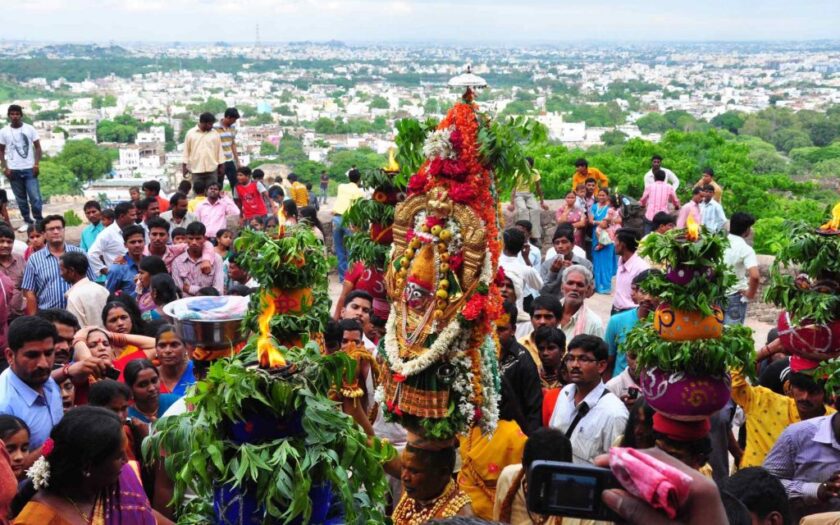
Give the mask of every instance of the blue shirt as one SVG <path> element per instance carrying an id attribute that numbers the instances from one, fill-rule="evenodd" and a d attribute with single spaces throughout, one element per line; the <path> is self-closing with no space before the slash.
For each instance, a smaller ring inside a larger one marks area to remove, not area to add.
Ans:
<path id="1" fill-rule="evenodd" d="M 196 383 L 196 379 L 194 375 L 193 363 L 192 359 L 187 361 L 187 366 L 178 382 L 175 386 L 171 393 L 179 397 L 183 397 L 186 393 L 186 390 L 191 386 Z"/>
<path id="2" fill-rule="evenodd" d="M 99 233 L 104 229 L 104 226 L 101 222 L 96 225 L 90 225 L 83 230 L 81 236 L 80 248 L 85 252 L 89 251 Z"/>
<path id="3" fill-rule="evenodd" d="M 59 258 L 51 254 L 48 246 L 31 255 L 26 265 L 20 289 L 34 292 L 37 298 L 38 309 L 59 308 L 66 309 L 66 301 L 65 294 L 71 286 L 60 276 L 59 263 Z M 65 244 L 64 252 L 84 252 L 76 246 Z M 88 279 L 94 281 L 96 277 L 89 267 L 87 274 Z"/>
<path id="4" fill-rule="evenodd" d="M 159 399 L 159 406 L 156 417 L 159 418 L 168 410 L 171 405 L 183 397 L 183 396 L 169 393 L 171 394 L 160 394 Z M 148 424 L 153 422 L 144 414 L 138 410 L 133 405 L 128 407 L 127 413 L 129 417 L 140 420 L 142 422 Z"/>
<path id="5" fill-rule="evenodd" d="M 613 377 L 619 375 L 627 366 L 627 360 L 624 352 L 619 353 L 618 348 L 624 341 L 628 332 L 638 323 L 638 316 L 637 312 L 638 308 L 635 308 L 621 312 L 610 317 L 605 334 L 605 339 L 608 345 L 610 356 L 615 356 L 615 365 L 613 373 Z"/>
<path id="6" fill-rule="evenodd" d="M 135 277 L 139 270 L 136 262 L 126 252 L 125 257 L 125 264 L 110 264 L 105 285 L 108 290 L 113 293 L 119 291 L 124 294 L 136 299 L 136 290 Z"/>
<path id="7" fill-rule="evenodd" d="M 30 451 L 40 447 L 49 436 L 52 429 L 63 418 L 63 408 L 59 385 L 50 377 L 43 387 L 43 394 L 37 392 L 15 375 L 10 367 L 0 374 L 0 413 L 17 416 L 25 422 L 30 430 Z"/>

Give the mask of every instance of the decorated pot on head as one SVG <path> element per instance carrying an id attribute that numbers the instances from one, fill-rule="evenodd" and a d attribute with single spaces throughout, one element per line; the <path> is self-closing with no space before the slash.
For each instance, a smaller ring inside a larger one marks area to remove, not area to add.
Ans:
<path id="1" fill-rule="evenodd" d="M 665 276 L 669 281 L 682 286 L 688 285 L 695 277 L 700 276 L 711 279 L 715 275 L 711 268 L 705 267 L 698 268 L 682 265 L 678 265 L 674 267 L 668 267 Z"/>
<path id="2" fill-rule="evenodd" d="M 722 409 L 730 399 L 731 378 L 728 373 L 722 376 L 697 376 L 682 372 L 667 372 L 655 367 L 644 369 L 640 376 L 640 385 L 646 401 L 653 409 L 672 419 L 680 421 L 699 421 Z"/>
<path id="3" fill-rule="evenodd" d="M 720 338 L 723 332 L 724 312 L 718 307 L 713 307 L 714 315 L 706 316 L 702 312 L 694 311 L 677 310 L 668 304 L 661 304 L 655 311 L 653 322 L 653 327 L 662 339 L 670 341 L 688 341 L 702 339 L 715 339 Z"/>
<path id="4" fill-rule="evenodd" d="M 788 312 L 783 311 L 776 322 L 780 340 L 786 351 L 813 361 L 823 361 L 835 358 L 840 356 L 840 320 L 835 320 L 825 324 L 806 324 L 799 326 L 794 326 Z"/>

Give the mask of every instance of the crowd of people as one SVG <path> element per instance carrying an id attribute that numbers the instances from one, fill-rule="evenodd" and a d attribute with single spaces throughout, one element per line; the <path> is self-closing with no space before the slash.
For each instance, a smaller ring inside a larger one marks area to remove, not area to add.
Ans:
<path id="1" fill-rule="evenodd" d="M 539 459 L 601 466 L 612 446 L 642 449 L 687 473 L 694 481 L 682 517 L 689 523 L 832 523 L 840 517 L 840 420 L 821 379 L 794 369 L 772 336 L 757 354 L 761 380 L 750 384 L 742 370 L 732 370 L 732 402 L 713 418 L 711 431 L 700 436 L 653 429 L 654 412 L 645 402 L 634 352 L 622 344 L 628 331 L 657 308 L 661 299 L 645 294 L 639 285 L 662 267 L 636 253 L 643 234 L 663 233 L 692 221 L 729 238 L 725 259 L 737 278 L 724 303 L 726 323 L 743 323 L 759 286 L 758 263 L 748 241 L 754 219 L 744 211 L 725 217 L 713 171 L 706 169 L 683 206 L 676 193 L 681 181 L 656 155 L 645 178 L 643 230 L 623 224 L 628 218 L 606 175 L 580 158 L 569 191 L 554 213 L 550 246 L 542 246 L 543 211 L 547 210 L 538 172 L 514 191 L 508 211 L 514 214 L 513 224 L 503 231 L 504 313 L 497 323 L 501 393 L 498 430 L 489 436 L 476 429 L 461 438 L 456 454 L 406 445 L 406 430 L 384 419 L 373 397 L 376 384 L 370 367 L 359 367 L 362 402 L 341 405 L 368 434 L 389 439 L 403 454 L 385 469 L 390 476 L 393 519 L 399 525 L 460 515 L 516 524 L 560 522 L 560 518 L 533 514 L 527 507 L 528 467 Z M 238 111 L 230 107 L 218 124 L 212 114 L 203 114 L 185 139 L 183 173 L 189 176 L 167 197 L 158 182 L 148 180 L 110 210 L 91 200 L 82 206 L 87 222 L 78 247 L 65 241 L 65 219 L 60 215 L 41 216 L 40 197 L 32 201 L 32 215 L 23 211 L 27 190 L 20 181 L 36 178 L 40 147 L 22 151 L 12 134 L 21 128 L 19 107 L 11 106 L 11 124 L 0 132 L 0 156 L 21 210 L 28 243 L 20 242 L 8 221 L 0 226 L 0 341 L 6 357 L 0 381 L 0 523 L 53 524 L 171 523 L 178 515 L 170 505 L 172 485 L 160 462 L 144 461 L 140 447 L 160 418 L 185 411 L 184 394 L 203 374 L 189 342 L 179 337 L 165 306 L 181 297 L 252 294 L 260 286 L 238 263 L 234 240 L 243 228 L 271 231 L 301 223 L 325 240 L 317 209 L 327 203 L 328 175 L 320 176 L 320 196 L 291 173 L 285 180 L 267 180 L 263 172 L 239 165 L 235 142 Z M 368 197 L 359 185 L 361 173 L 353 166 L 339 186 L 332 208 L 332 243 L 342 288 L 323 336 L 328 351 L 362 347 L 372 355 L 383 337 L 389 312 L 383 268 L 349 260 L 344 238 L 351 232 L 341 219 L 354 201 Z M 631 523 L 665 523 L 664 518 L 623 491 L 607 491 L 602 500 Z M 612 295 L 610 317 L 601 317 L 589 304 L 595 293 Z M 563 524 L 588 522 L 566 517 Z"/>

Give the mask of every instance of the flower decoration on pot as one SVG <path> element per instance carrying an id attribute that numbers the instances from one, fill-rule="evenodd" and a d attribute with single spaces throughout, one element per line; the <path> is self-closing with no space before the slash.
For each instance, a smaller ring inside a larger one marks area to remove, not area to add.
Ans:
<path id="1" fill-rule="evenodd" d="M 174 500 L 179 511 L 179 522 L 227 525 L 282 524 L 384 523 L 387 484 L 381 464 L 395 456 L 394 448 L 375 438 L 369 438 L 333 399 L 330 392 L 355 374 L 356 362 L 343 352 L 325 356 L 317 341 L 330 314 L 326 278 L 331 263 L 316 237 L 306 227 L 290 227 L 275 239 L 262 232 L 245 232 L 236 242 L 242 266 L 260 282 L 261 290 L 253 296 L 244 325 L 254 333 L 240 354 L 211 364 L 206 377 L 187 393 L 187 402 L 194 410 L 157 421 L 154 435 L 143 443 L 145 457 L 156 460 L 163 451 L 165 468 L 174 482 Z M 202 504 L 180 505 L 187 490 L 195 493 Z"/>
<path id="2" fill-rule="evenodd" d="M 730 397 L 730 369 L 744 369 L 750 376 L 753 359 L 752 329 L 741 325 L 723 326 L 723 312 L 719 306 L 725 298 L 727 288 L 733 284 L 734 276 L 722 259 L 729 240 L 723 235 L 716 235 L 690 220 L 686 228 L 672 230 L 664 234 L 651 234 L 643 240 L 638 251 L 641 255 L 665 264 L 666 271 L 653 273 L 639 285 L 644 292 L 662 301 L 648 319 L 641 320 L 628 334 L 621 350 L 637 354 L 638 365 L 641 369 L 640 386 L 647 402 L 658 414 L 656 422 L 671 435 L 699 437 L 708 427 L 705 423 L 709 416 L 724 406 Z"/>

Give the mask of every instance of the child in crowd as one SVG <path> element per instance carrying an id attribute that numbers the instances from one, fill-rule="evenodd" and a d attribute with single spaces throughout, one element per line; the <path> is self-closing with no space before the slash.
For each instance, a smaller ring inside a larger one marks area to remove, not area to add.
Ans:
<path id="1" fill-rule="evenodd" d="M 278 185 L 271 185 L 268 192 L 271 206 L 272 214 L 276 214 L 278 215 L 282 213 L 282 203 L 285 197 L 284 190 Z"/>
<path id="2" fill-rule="evenodd" d="M 186 229 L 182 227 L 177 227 L 172 230 L 171 235 L 173 244 L 178 245 L 183 245 L 187 244 L 187 236 Z"/>
<path id="3" fill-rule="evenodd" d="M 129 190 L 130 200 L 135 203 L 139 202 L 141 198 L 141 196 L 140 187 L 136 186 L 133 186 L 129 188 Z"/>
<path id="4" fill-rule="evenodd" d="M 28 246 L 24 254 L 24 259 L 28 261 L 29 257 L 34 253 L 44 248 L 45 246 L 45 233 L 43 224 L 40 220 L 27 226 L 27 241 Z"/>
<path id="5" fill-rule="evenodd" d="M 254 217 L 249 220 L 248 225 L 249 228 L 255 231 L 263 231 L 264 221 L 268 219 L 268 217 L 262 218 Z"/>
<path id="6" fill-rule="evenodd" d="M 610 220 L 608 217 L 597 223 L 596 231 L 597 245 L 595 249 L 597 252 L 608 246 L 614 243 L 610 233 Z"/>
<path id="7" fill-rule="evenodd" d="M 243 223 L 247 223 L 252 218 L 257 217 L 261 218 L 268 214 L 264 199 L 267 198 L 267 192 L 265 188 L 261 183 L 251 180 L 251 170 L 246 166 L 242 166 L 237 169 L 237 183 L 235 194 L 240 206 Z"/>
<path id="8" fill-rule="evenodd" d="M 192 188 L 192 185 L 190 181 L 186 180 L 183 180 L 179 183 L 177 191 L 178 192 L 188 196 Z"/>
<path id="9" fill-rule="evenodd" d="M 26 457 L 29 452 L 30 431 L 26 423 L 18 417 L 11 415 L 0 415 L 0 438 L 3 442 L 9 455 L 10 461 L 10 465 L 15 476 L 19 481 L 26 477 L 24 468 Z"/>
<path id="10" fill-rule="evenodd" d="M 576 201 L 575 205 L 583 214 L 587 213 L 589 206 L 587 205 L 586 190 L 585 184 L 581 183 L 576 186 L 574 190 L 576 195 Z"/>
<path id="11" fill-rule="evenodd" d="M 263 224 L 263 229 L 268 232 L 276 232 L 279 225 L 279 221 L 276 215 L 270 215 L 265 218 Z"/>
<path id="12" fill-rule="evenodd" d="M 7 224 L 11 224 L 7 208 L 8 202 L 8 197 L 7 193 L 5 189 L 0 189 L 0 218 L 6 222 Z"/>
<path id="13" fill-rule="evenodd" d="M 113 209 L 109 208 L 102 211 L 101 216 L 101 220 L 104 228 L 106 228 L 114 222 L 115 218 L 115 214 Z"/>
<path id="14" fill-rule="evenodd" d="M 265 175 L 263 170 L 259 169 L 255 169 L 252 173 L 252 179 L 259 184 L 261 184 L 264 189 L 268 187 L 265 182 Z M 273 209 L 271 200 L 267 192 L 263 194 L 263 198 L 267 209 L 269 213 L 273 213 L 272 211 Z"/>
<path id="15" fill-rule="evenodd" d="M 231 231 L 227 229 L 219 229 L 216 235 L 216 241 L 215 252 L 224 260 L 228 260 L 231 254 L 231 248 L 233 240 L 233 235 Z"/>
<path id="16" fill-rule="evenodd" d="M 313 207 L 317 210 L 319 210 L 320 205 L 318 196 L 314 193 L 312 189 L 313 187 L 312 183 L 308 182 L 305 184 L 308 194 L 308 206 Z"/>
<path id="17" fill-rule="evenodd" d="M 197 180 L 193 186 L 193 190 L 195 194 L 193 198 L 188 201 L 188 210 L 190 213 L 194 213 L 198 205 L 206 199 L 206 184 L 202 180 Z"/>

